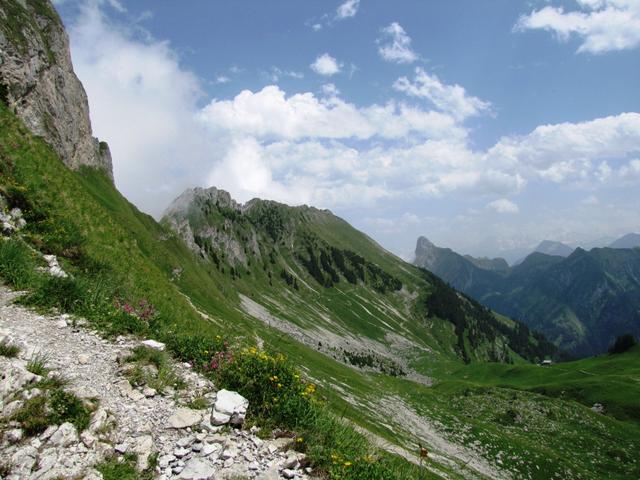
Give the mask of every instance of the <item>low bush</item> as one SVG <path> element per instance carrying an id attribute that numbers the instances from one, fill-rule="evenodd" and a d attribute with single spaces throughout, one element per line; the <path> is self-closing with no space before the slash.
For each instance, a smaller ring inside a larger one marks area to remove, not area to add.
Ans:
<path id="1" fill-rule="evenodd" d="M 42 394 L 27 400 L 20 409 L 13 414 L 11 420 L 18 422 L 28 436 L 32 436 L 41 433 L 50 425 L 58 425 L 67 422 L 73 423 L 79 432 L 88 427 L 92 409 L 84 402 L 72 393 L 65 391 L 61 388 L 53 386 Z"/>
<path id="2" fill-rule="evenodd" d="M 366 438 L 351 426 L 334 415 L 323 401 L 318 398 L 315 384 L 305 380 L 297 369 L 282 354 L 274 354 L 252 347 L 233 352 L 226 350 L 217 352 L 205 367 L 205 371 L 212 376 L 218 386 L 237 391 L 249 400 L 249 420 L 269 429 L 277 428 L 296 433 L 295 444 L 297 449 L 307 454 L 316 471 L 322 478 L 363 480 L 408 478 L 432 478 L 427 472 L 401 459 L 374 449 Z"/>

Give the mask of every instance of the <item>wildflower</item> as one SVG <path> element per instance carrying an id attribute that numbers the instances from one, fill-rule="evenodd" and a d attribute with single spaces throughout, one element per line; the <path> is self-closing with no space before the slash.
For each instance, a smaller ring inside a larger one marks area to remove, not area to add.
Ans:
<path id="1" fill-rule="evenodd" d="M 345 461 L 344 464 L 345 467 L 348 467 L 352 465 L 352 462 L 348 461 Z"/>
<path id="2" fill-rule="evenodd" d="M 304 438 L 302 437 L 298 437 L 296 440 L 297 443 L 302 443 L 304 440 Z"/>

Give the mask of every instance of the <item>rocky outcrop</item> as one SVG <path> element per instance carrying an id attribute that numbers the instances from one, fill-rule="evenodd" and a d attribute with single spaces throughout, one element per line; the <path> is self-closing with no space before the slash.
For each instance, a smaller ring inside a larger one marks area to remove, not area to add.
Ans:
<path id="1" fill-rule="evenodd" d="M 73 70 L 70 54 L 68 36 L 50 0 L 1 0 L 0 5 L 0 99 L 19 116 L 32 133 L 41 137 L 51 145 L 68 167 L 76 169 L 84 165 L 102 169 L 112 178 L 112 163 L 108 145 L 92 136 L 87 97 L 83 87 Z"/>

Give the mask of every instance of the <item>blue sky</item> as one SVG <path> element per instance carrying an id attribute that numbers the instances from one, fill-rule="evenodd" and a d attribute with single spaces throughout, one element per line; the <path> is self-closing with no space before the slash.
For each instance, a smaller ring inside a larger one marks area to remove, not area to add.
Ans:
<path id="1" fill-rule="evenodd" d="M 274 1 L 87 1 L 66 0 L 55 2 L 70 32 L 74 66 L 88 93 L 95 133 L 112 145 L 116 183 L 122 192 L 142 209 L 157 216 L 182 189 L 192 185 L 221 187 L 243 202 L 254 196 L 330 208 L 395 252 L 409 259 L 418 234 L 466 253 L 496 255 L 528 248 L 546 237 L 576 244 L 640 229 L 640 77 L 640 0 L 496 1 Z"/>

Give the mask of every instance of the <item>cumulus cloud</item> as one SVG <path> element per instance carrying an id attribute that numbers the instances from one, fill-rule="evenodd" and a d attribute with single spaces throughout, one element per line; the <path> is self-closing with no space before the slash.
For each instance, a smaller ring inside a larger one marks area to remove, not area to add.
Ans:
<path id="1" fill-rule="evenodd" d="M 528 176 L 533 176 L 558 183 L 569 180 L 586 179 L 593 176 L 595 172 L 594 162 L 604 161 L 608 159 L 623 159 L 640 151 L 640 113 L 624 113 L 619 115 L 606 117 L 579 123 L 566 123 L 539 126 L 526 136 L 508 136 L 503 138 L 487 151 L 487 156 L 505 168 L 517 168 Z"/>
<path id="2" fill-rule="evenodd" d="M 373 105 L 360 108 L 335 96 L 322 100 L 309 92 L 296 94 L 287 97 L 285 92 L 275 85 L 270 85 L 257 92 L 246 90 L 241 92 L 232 100 L 213 100 L 201 111 L 200 119 L 214 132 L 224 131 L 266 138 L 298 139 L 305 138 L 349 138 L 366 139 L 377 137 L 392 139 L 405 137 L 412 133 L 420 136 L 461 138 L 466 135 L 465 130 L 458 126 L 452 117 L 438 112 L 421 110 L 391 101 L 385 105 Z"/>
<path id="3" fill-rule="evenodd" d="M 72 55 L 75 69 L 88 93 L 93 129 L 97 136 L 109 142 L 113 156 L 115 181 L 118 187 L 140 208 L 155 213 L 174 196 L 177 191 L 197 182 L 196 169 L 202 169 L 210 160 L 210 152 L 213 147 L 204 129 L 194 116 L 201 94 L 200 83 L 194 75 L 180 67 L 179 62 L 168 43 L 149 39 L 135 40 L 132 32 L 110 23 L 101 10 L 99 3 L 93 2 L 81 6 L 79 15 L 70 28 Z"/>
<path id="4" fill-rule="evenodd" d="M 519 212 L 519 208 L 517 204 L 505 198 L 501 198 L 493 201 L 487 204 L 487 207 L 493 210 L 498 213 L 506 213 L 513 214 Z"/>
<path id="5" fill-rule="evenodd" d="M 310 66 L 311 69 L 318 74 L 325 76 L 331 76 L 336 74 L 340 72 L 342 65 L 333 57 L 327 53 L 318 56 L 314 62 Z"/>
<path id="6" fill-rule="evenodd" d="M 342 20 L 347 18 L 354 17 L 357 13 L 359 6 L 360 0 L 347 0 L 337 8 L 336 13 L 336 20 Z"/>
<path id="7" fill-rule="evenodd" d="M 379 46 L 378 51 L 381 57 L 386 61 L 398 63 L 412 63 L 418 59 L 418 55 L 413 50 L 411 46 L 411 39 L 399 23 L 394 22 L 381 30 L 381 36 L 377 41 Z"/>
<path id="8" fill-rule="evenodd" d="M 401 77 L 394 83 L 393 88 L 414 97 L 423 98 L 428 100 L 441 110 L 452 115 L 459 120 L 464 120 L 465 118 L 478 115 L 490 109 L 490 103 L 473 96 L 468 95 L 465 89 L 459 85 L 449 85 L 443 84 L 437 76 L 428 74 L 423 68 L 419 67 L 415 71 L 415 76 L 412 82 L 406 77 Z"/>
<path id="9" fill-rule="evenodd" d="M 561 7 L 548 6 L 521 17 L 513 28 L 517 31 L 539 29 L 554 32 L 559 40 L 566 41 L 572 37 L 580 38 L 581 42 L 577 52 L 599 54 L 612 51 L 637 48 L 640 44 L 640 0 L 576 0 L 579 9 L 567 12 Z"/>

